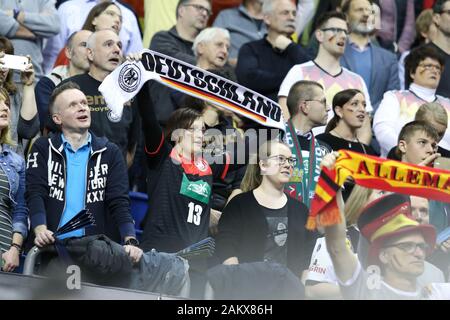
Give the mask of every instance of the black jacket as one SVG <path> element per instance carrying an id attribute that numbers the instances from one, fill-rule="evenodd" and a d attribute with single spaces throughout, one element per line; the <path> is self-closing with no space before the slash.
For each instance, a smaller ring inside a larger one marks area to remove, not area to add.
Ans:
<path id="1" fill-rule="evenodd" d="M 91 147 L 87 170 L 85 207 L 94 214 L 96 225 L 85 229 L 85 235 L 105 234 L 116 241 L 120 241 L 117 231 L 118 225 L 122 239 L 127 236 L 135 236 L 134 224 L 130 211 L 130 206 L 128 194 L 128 181 L 126 165 L 118 147 L 104 138 L 98 138 L 91 132 Z M 57 229 L 65 206 L 66 198 L 65 191 L 67 169 L 65 153 L 62 142 L 61 134 L 54 134 L 49 138 L 41 137 L 34 143 L 27 160 L 26 181 L 26 198 L 30 211 L 30 216 L 32 228 L 44 224 L 54 233 Z"/>
<path id="2" fill-rule="evenodd" d="M 175 26 L 173 26 L 170 30 L 157 32 L 153 37 L 150 46 L 150 50 L 156 51 L 161 53 L 194 65 L 196 64 L 196 59 L 192 48 L 193 42 L 183 39 L 179 36 Z"/>
<path id="3" fill-rule="evenodd" d="M 310 61 L 311 57 L 307 51 L 300 45 L 292 43 L 282 51 L 273 49 L 266 37 L 262 39 L 246 43 L 240 48 L 236 69 L 236 73 L 239 83 L 265 96 L 274 101 L 278 101 L 278 96 L 279 88 L 290 69 L 295 65 Z"/>
<path id="4" fill-rule="evenodd" d="M 230 257 L 236 256 L 240 263 L 264 261 L 265 240 L 268 232 L 268 227 L 266 219 L 262 211 L 252 192 L 247 192 L 238 195 L 230 201 L 224 210 L 219 223 L 219 232 L 216 239 L 216 252 L 221 262 Z M 305 228 L 308 212 L 307 207 L 302 203 L 288 196 L 288 224 L 287 247 L 287 267 L 297 275 L 308 267 L 315 242 L 316 236 Z"/>

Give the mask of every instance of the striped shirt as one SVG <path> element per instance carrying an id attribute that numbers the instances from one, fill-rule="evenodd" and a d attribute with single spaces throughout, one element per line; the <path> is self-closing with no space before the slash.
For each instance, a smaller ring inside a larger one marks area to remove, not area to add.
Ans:
<path id="1" fill-rule="evenodd" d="M 12 203 L 9 197 L 10 187 L 8 179 L 2 168 L 0 166 L 0 248 L 2 253 L 7 251 L 10 249 L 12 241 L 13 231 L 11 212 L 11 207 Z"/>

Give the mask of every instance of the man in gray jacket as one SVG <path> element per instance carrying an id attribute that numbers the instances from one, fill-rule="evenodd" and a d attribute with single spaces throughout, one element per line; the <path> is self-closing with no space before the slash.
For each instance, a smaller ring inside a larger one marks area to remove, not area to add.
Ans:
<path id="1" fill-rule="evenodd" d="M 15 54 L 24 56 L 29 54 L 33 63 L 37 81 L 43 76 L 42 65 L 43 60 L 42 53 L 43 43 L 44 39 L 58 34 L 60 26 L 60 22 L 55 7 L 55 0 L 24 0 L 20 1 L 10 0 L 2 0 L 0 3 L 0 35 L 5 36 L 11 40 L 15 49 Z M 16 82 L 20 82 L 17 74 Z"/>

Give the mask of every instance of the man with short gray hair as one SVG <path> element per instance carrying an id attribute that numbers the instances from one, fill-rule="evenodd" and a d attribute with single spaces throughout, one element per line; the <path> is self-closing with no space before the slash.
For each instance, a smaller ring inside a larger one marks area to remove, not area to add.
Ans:
<path id="1" fill-rule="evenodd" d="M 239 51 L 236 73 L 239 83 L 275 101 L 277 100 L 277 94 L 280 86 L 284 78 L 288 72 L 294 65 L 304 63 L 310 59 L 305 49 L 293 42 L 291 37 L 295 30 L 296 7 L 291 0 L 265 0 L 262 9 L 265 25 L 266 23 L 268 34 L 262 39 L 244 44 Z"/>
<path id="2" fill-rule="evenodd" d="M 230 34 L 226 29 L 213 27 L 211 28 L 207 28 L 200 32 L 194 41 L 193 48 L 194 53 L 197 59 L 197 66 L 204 69 L 220 69 L 224 67 L 228 59 L 230 43 Z"/>

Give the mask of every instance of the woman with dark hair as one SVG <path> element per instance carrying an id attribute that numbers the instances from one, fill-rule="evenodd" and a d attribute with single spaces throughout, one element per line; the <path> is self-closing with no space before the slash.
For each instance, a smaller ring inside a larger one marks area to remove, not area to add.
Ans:
<path id="1" fill-rule="evenodd" d="M 81 29 L 82 30 L 88 30 L 93 32 L 106 29 L 113 29 L 118 35 L 122 27 L 122 16 L 121 11 L 117 4 L 112 1 L 105 1 L 96 5 L 90 10 L 88 15 Z M 66 47 L 61 49 L 55 62 L 54 66 L 63 65 L 68 65 L 69 61 L 65 54 Z"/>
<path id="2" fill-rule="evenodd" d="M 230 158 L 232 155 L 234 159 L 228 158 L 229 162 L 234 164 L 232 171 L 227 170 L 228 166 L 223 166 L 226 171 L 221 174 L 221 179 L 215 179 L 213 183 L 211 209 L 211 220 L 217 221 L 230 196 L 240 192 L 240 188 L 241 182 L 244 176 L 249 153 L 248 140 L 239 129 L 234 126 L 233 113 L 219 106 L 188 96 L 183 100 L 186 107 L 195 109 L 202 113 L 203 119 L 205 123 L 206 133 L 204 137 L 204 153 L 211 157 L 216 157 L 224 152 L 229 151 Z M 245 150 L 246 159 L 238 159 L 239 152 Z"/>
<path id="3" fill-rule="evenodd" d="M 88 30 L 94 32 L 99 30 L 108 29 L 113 29 L 118 35 L 120 31 L 122 26 L 122 16 L 120 8 L 114 2 L 110 1 L 105 1 L 98 4 L 92 8 L 87 17 L 82 27 L 82 30 Z"/>
<path id="4" fill-rule="evenodd" d="M 211 194 L 213 178 L 220 180 L 227 162 L 225 158 L 227 153 L 223 153 L 218 156 L 220 161 L 208 163 L 216 158 L 206 158 L 204 151 L 204 142 L 205 124 L 202 111 L 191 108 L 181 108 L 172 113 L 163 131 L 156 117 L 149 91 L 149 81 L 141 89 L 137 97 L 142 121 L 142 125 L 145 141 L 145 153 L 148 171 L 148 190 L 149 202 L 147 214 L 143 222 L 142 249 L 146 251 L 153 249 L 170 253 L 179 251 L 207 237 L 210 220 Z"/>
<path id="5" fill-rule="evenodd" d="M 9 92 L 4 88 L 0 88 L 0 251 L 2 262 L 1 267 L 3 271 L 10 272 L 19 266 L 19 257 L 24 239 L 27 237 L 28 229 L 28 209 L 26 206 L 24 197 L 25 189 L 25 162 L 23 158 L 12 150 L 12 146 L 13 142 L 10 137 L 10 99 Z"/>
<path id="6" fill-rule="evenodd" d="M 234 197 L 226 206 L 219 222 L 219 232 L 217 236 L 217 254 L 222 264 L 237 264 L 249 262 L 268 261 L 276 262 L 287 267 L 300 278 L 303 271 L 307 269 L 313 242 L 312 234 L 305 229 L 308 210 L 304 204 L 288 196 L 284 192 L 285 184 L 289 182 L 296 161 L 287 145 L 279 141 L 269 140 L 261 145 L 257 159 L 247 166 L 247 170 L 241 185 L 243 193 Z"/>
<path id="7" fill-rule="evenodd" d="M 365 98 L 363 93 L 356 89 L 347 89 L 336 94 L 333 99 L 332 105 L 334 113 L 334 116 L 328 124 L 324 134 L 317 135 L 317 139 L 327 144 L 335 151 L 341 149 L 345 149 L 371 155 L 378 155 L 370 146 L 359 141 L 357 134 L 357 130 L 361 128 L 367 115 L 365 110 L 366 106 Z"/>
<path id="8" fill-rule="evenodd" d="M 219 156 L 220 161 L 210 165 L 204 157 L 203 150 L 205 125 L 201 111 L 190 108 L 181 108 L 174 111 L 168 120 L 164 132 L 156 117 L 149 91 L 149 81 L 141 89 L 137 96 L 145 142 L 145 154 L 148 172 L 147 178 L 149 199 L 147 213 L 142 223 L 143 229 L 141 248 L 144 252 L 154 249 L 164 252 L 172 253 L 177 252 L 207 237 L 210 224 L 211 202 L 213 179 L 221 180 L 227 163 L 225 153 Z M 206 281 L 206 259 L 198 258 L 190 262 L 191 292 L 191 297 L 202 298 Z"/>
<path id="9" fill-rule="evenodd" d="M 380 146 L 382 156 L 386 156 L 392 148 L 397 145 L 397 138 L 403 126 L 407 123 L 413 121 L 417 111 L 422 104 L 429 102 L 436 102 L 441 104 L 450 115 L 450 99 L 436 94 L 436 90 L 439 84 L 445 63 L 444 59 L 437 50 L 432 47 L 427 46 L 423 46 L 416 49 L 412 50 L 405 60 L 405 86 L 409 90 L 390 91 L 386 92 L 374 116 L 373 125 L 373 129 Z M 444 136 L 439 145 L 446 149 L 450 149 L 450 130 L 447 129 Z"/>
<path id="10" fill-rule="evenodd" d="M 26 139 L 30 140 L 35 137 L 39 130 L 39 120 L 37 112 L 37 108 L 34 89 L 35 74 L 30 56 L 28 56 L 29 62 L 20 74 L 21 86 L 17 86 L 13 80 L 13 70 L 3 67 L 4 63 L 3 58 L 5 54 L 14 55 L 14 47 L 10 40 L 0 35 L 0 88 L 5 88 L 9 95 L 10 105 L 10 131 L 15 145 L 14 150 L 23 155 L 26 148 L 22 144 L 22 139 Z"/>

